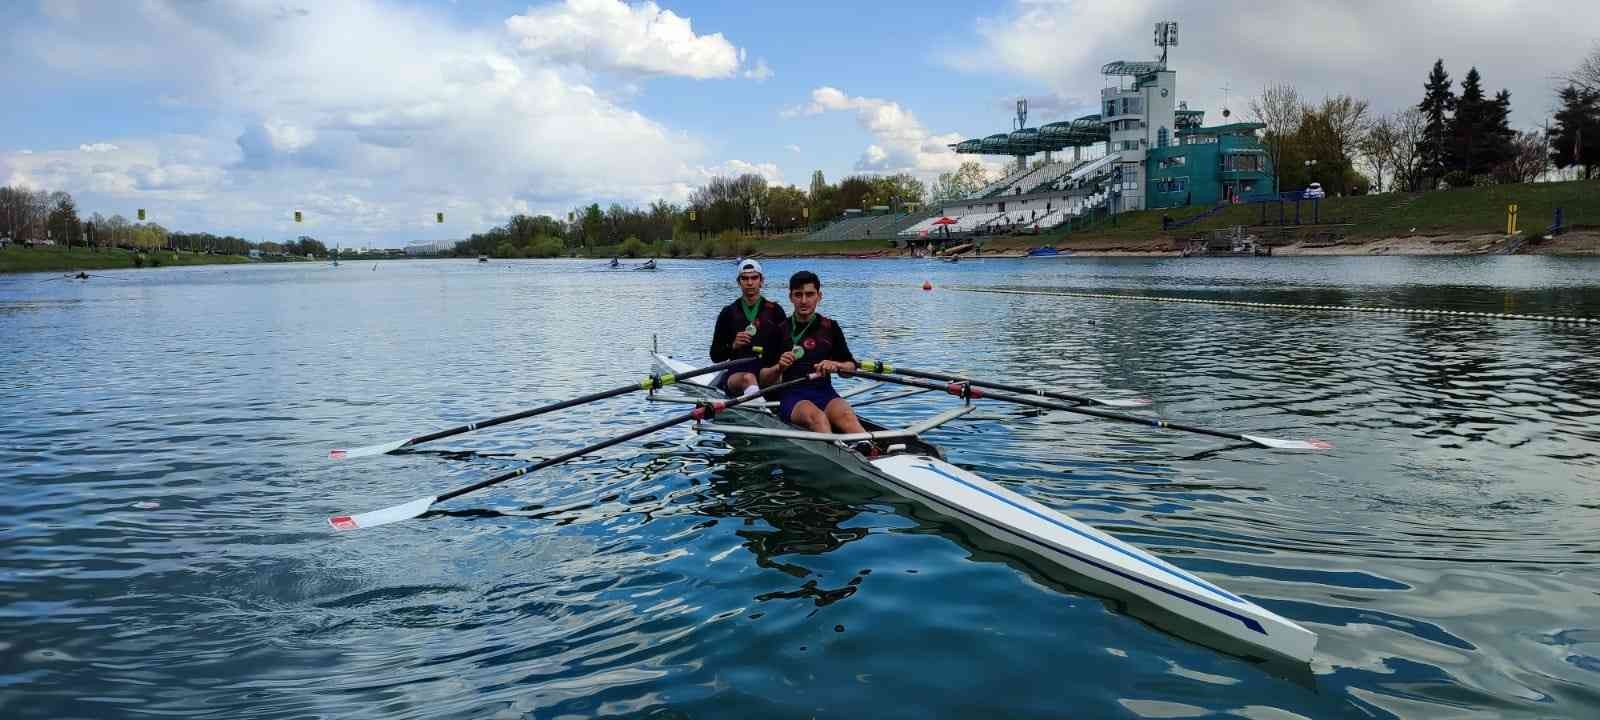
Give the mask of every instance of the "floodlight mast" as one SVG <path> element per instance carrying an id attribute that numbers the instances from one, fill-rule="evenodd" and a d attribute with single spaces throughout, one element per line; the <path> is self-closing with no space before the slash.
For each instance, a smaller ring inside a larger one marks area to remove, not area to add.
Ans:
<path id="1" fill-rule="evenodd" d="M 1178 45 L 1178 23 L 1174 21 L 1164 21 L 1155 23 L 1154 38 L 1155 45 L 1161 48 L 1160 64 L 1165 67 L 1167 60 L 1169 47 L 1174 47 Z"/>

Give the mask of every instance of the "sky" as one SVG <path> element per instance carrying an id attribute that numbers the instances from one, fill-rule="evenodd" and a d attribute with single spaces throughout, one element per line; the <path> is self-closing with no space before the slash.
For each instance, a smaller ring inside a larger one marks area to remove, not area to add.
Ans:
<path id="1" fill-rule="evenodd" d="M 909 172 L 929 181 L 963 161 L 947 144 L 1011 129 L 1016 98 L 1030 99 L 1029 127 L 1094 112 L 1104 62 L 1154 58 L 1153 23 L 1178 20 L 1181 44 L 1170 52 L 1180 97 L 1215 124 L 1224 105 L 1245 116 L 1248 98 L 1269 84 L 1292 82 L 1307 100 L 1348 92 L 1384 114 L 1418 102 L 1432 61 L 1441 57 L 1456 82 L 1476 65 L 1488 91 L 1510 89 L 1516 128 L 1540 127 L 1553 111 L 1555 79 L 1600 43 L 1600 13 L 1579 0 L 1444 2 L 1373 1 L 1183 2 L 1176 0 L 1059 0 L 783 3 L 439 0 L 13 0 L 0 4 L 0 86 L 12 91 L 0 108 L 0 183 L 71 192 L 83 213 L 134 215 L 139 207 L 166 228 L 282 241 L 304 233 L 344 247 L 386 247 L 467 236 L 522 212 L 557 215 L 587 203 L 641 205 L 661 198 L 680 203 L 710 176 L 750 172 L 804 188 L 819 168 L 831 182 L 849 174 Z"/>

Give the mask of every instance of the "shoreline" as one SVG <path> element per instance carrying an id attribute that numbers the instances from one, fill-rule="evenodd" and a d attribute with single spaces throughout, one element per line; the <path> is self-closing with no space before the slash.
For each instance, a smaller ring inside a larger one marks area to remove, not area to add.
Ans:
<path id="1" fill-rule="evenodd" d="M 1335 242 L 1303 241 L 1272 247 L 1273 257 L 1342 256 L 1470 256 L 1499 254 L 1589 257 L 1600 256 L 1600 230 L 1585 229 L 1566 233 L 1548 240 L 1504 235 L 1495 233 L 1404 236 L 1340 240 Z M 1059 250 L 1072 256 L 1093 257 L 1183 257 L 1176 241 L 1168 238 L 1154 238 L 1146 241 L 1056 240 L 1049 242 Z M 800 253 L 789 252 L 757 253 L 759 257 L 791 258 L 804 257 L 856 257 L 864 259 L 892 259 L 913 257 L 900 250 L 888 250 L 862 253 L 858 249 L 824 252 Z M 964 252 L 963 257 L 1025 258 L 1028 247 L 1018 246 L 986 250 L 979 256 Z M 1009 238 L 1001 242 L 1009 246 L 1016 242 Z M 1209 257 L 1236 257 L 1227 253 Z"/>
<path id="2" fill-rule="evenodd" d="M 1272 247 L 1274 257 L 1353 256 L 1470 256 L 1504 254 L 1579 257 L 1600 257 L 1600 231 L 1585 228 L 1549 239 L 1512 237 L 1494 233 L 1434 235 L 1416 235 L 1321 242 L 1304 241 Z M 98 253 L 75 249 L 70 255 L 61 251 L 7 248 L 0 250 L 0 274 L 46 273 L 117 269 L 141 269 L 134 263 L 133 254 L 118 250 L 103 250 Z M 1051 243 L 1070 257 L 1183 257 L 1174 239 L 1154 238 L 1146 241 L 1056 240 Z M 863 252 L 860 248 L 819 249 L 813 252 L 778 251 L 770 253 L 758 247 L 750 258 L 819 258 L 908 259 L 915 257 L 902 250 L 881 249 Z M 160 265 L 145 264 L 148 268 L 229 264 L 263 264 L 242 256 L 161 253 Z M 1008 245 L 975 255 L 964 253 L 964 257 L 1025 258 L 1028 247 L 1009 237 L 1001 242 Z M 678 257 L 662 256 L 662 260 L 731 260 L 732 256 Z M 466 259 L 447 257 L 412 257 L 405 260 Z M 403 258 L 369 258 L 365 260 L 391 260 Z M 1237 257 L 1225 254 L 1209 257 Z M 593 260 L 604 258 L 562 258 Z M 293 260 L 287 262 L 318 262 Z"/>

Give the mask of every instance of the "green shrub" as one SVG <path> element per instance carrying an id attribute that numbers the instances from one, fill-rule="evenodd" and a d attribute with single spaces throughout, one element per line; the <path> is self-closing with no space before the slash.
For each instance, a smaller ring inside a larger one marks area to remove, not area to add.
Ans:
<path id="1" fill-rule="evenodd" d="M 542 236 L 534 239 L 527 252 L 527 257 L 544 258 L 552 258 L 562 256 L 566 250 L 560 238 Z"/>
<path id="2" fill-rule="evenodd" d="M 716 250 L 722 255 L 731 257 L 741 254 L 741 249 L 745 242 L 743 236 L 738 232 L 731 229 L 722 231 L 717 237 L 716 244 Z"/>
<path id="3" fill-rule="evenodd" d="M 646 253 L 648 249 L 640 239 L 634 236 L 629 236 L 623 242 L 620 247 L 620 253 L 626 257 L 631 258 L 636 258 Z"/>

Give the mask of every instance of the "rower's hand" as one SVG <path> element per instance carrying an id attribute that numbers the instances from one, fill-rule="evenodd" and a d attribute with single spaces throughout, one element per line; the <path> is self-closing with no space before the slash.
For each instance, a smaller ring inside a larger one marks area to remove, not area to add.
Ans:
<path id="1" fill-rule="evenodd" d="M 836 361 L 824 360 L 815 364 L 814 371 L 826 377 L 832 373 L 837 372 L 840 368 L 840 364 Z"/>
<path id="2" fill-rule="evenodd" d="M 795 359 L 792 351 L 787 351 L 780 355 L 778 359 L 778 367 L 783 370 L 785 370 L 794 364 Z"/>
<path id="3" fill-rule="evenodd" d="M 736 334 L 732 344 L 733 349 L 737 350 L 742 348 L 751 344 L 752 338 L 746 331 L 741 331 Z"/>

